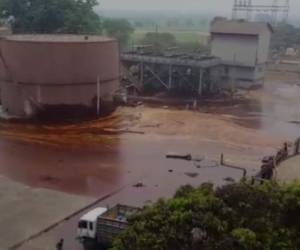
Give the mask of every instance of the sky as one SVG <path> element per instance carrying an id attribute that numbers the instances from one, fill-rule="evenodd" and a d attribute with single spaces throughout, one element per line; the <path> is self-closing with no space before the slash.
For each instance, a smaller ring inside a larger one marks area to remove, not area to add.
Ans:
<path id="1" fill-rule="evenodd" d="M 200 13 L 206 12 L 213 13 L 217 14 L 230 15 L 232 6 L 234 0 L 99 0 L 102 9 L 123 10 L 170 10 L 187 11 L 191 11 L 196 12 L 198 9 Z M 291 16 L 300 15 L 300 0 L 290 0 L 291 12 Z M 252 0 L 253 3 L 263 4 L 268 3 L 272 3 L 274 0 Z M 278 2 L 284 2 L 287 0 L 278 0 Z"/>

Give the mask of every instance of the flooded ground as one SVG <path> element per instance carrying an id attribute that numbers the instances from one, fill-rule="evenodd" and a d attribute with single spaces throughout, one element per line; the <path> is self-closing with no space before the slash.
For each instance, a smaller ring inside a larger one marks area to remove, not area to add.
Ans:
<path id="1" fill-rule="evenodd" d="M 115 205 L 117 203 L 139 206 L 156 200 L 160 197 L 170 197 L 180 185 L 189 184 L 196 186 L 204 182 L 212 182 L 217 185 L 225 184 L 228 177 L 238 180 L 242 175 L 241 171 L 220 167 L 218 163 L 222 152 L 224 153 L 226 162 L 246 168 L 248 176 L 254 175 L 260 169 L 260 161 L 263 156 L 271 154 L 287 140 L 293 141 L 300 133 L 300 98 L 299 75 L 285 75 L 273 73 L 268 75 L 264 89 L 242 92 L 247 97 L 231 106 L 229 102 L 200 106 L 198 111 L 188 111 L 183 108 L 139 106 L 135 108 L 122 107 L 109 117 L 102 119 L 74 124 L 46 125 L 21 124 L 0 122 L 0 175 L 29 186 L 34 189 L 43 188 L 96 198 L 107 197 L 98 201 L 97 206 Z M 66 242 L 65 249 L 75 250 L 83 249 L 75 239 L 77 223 L 81 213 L 36 238 L 21 245 L 18 249 L 29 250 L 53 249 L 56 242 L 63 236 Z M 193 158 L 205 160 L 199 162 L 165 159 L 168 152 L 183 154 L 191 153 Z M 1 223 L 12 225 L 11 233 L 15 231 L 13 213 L 12 218 Z M 36 228 L 34 224 L 28 222 L 22 226 L 35 232 Z M 25 217 L 34 216 L 29 208 L 23 212 Z M 145 186 L 139 189 L 132 186 L 141 181 Z M 49 226 L 42 218 L 40 225 Z M 56 204 L 56 209 L 60 210 L 61 204 Z M 7 240 L 0 237 L 0 244 Z M 50 209 L 47 217 L 52 218 Z M 5 194 L 10 197 L 8 189 Z M 14 211 L 14 205 L 9 210 Z"/>
<path id="2" fill-rule="evenodd" d="M 284 83 L 274 72 L 268 76 L 264 90 L 257 90 L 246 93 L 248 100 L 242 103 L 231 106 L 212 105 L 200 108 L 200 112 L 160 108 L 142 107 L 132 108 L 126 107 L 120 108 L 112 115 L 104 119 L 76 124 L 66 125 L 43 125 L 0 123 L 0 174 L 33 187 L 43 187 L 71 193 L 98 196 L 155 171 L 159 173 L 160 169 L 168 169 L 181 162 L 171 162 L 165 159 L 166 152 L 191 153 L 213 159 L 218 159 L 221 153 L 225 153 L 229 161 L 245 166 L 251 171 L 258 170 L 261 157 L 272 152 L 281 145 L 284 140 L 292 140 L 299 135 L 300 129 L 300 87 L 295 84 L 298 76 L 286 77 L 288 83 Z"/>

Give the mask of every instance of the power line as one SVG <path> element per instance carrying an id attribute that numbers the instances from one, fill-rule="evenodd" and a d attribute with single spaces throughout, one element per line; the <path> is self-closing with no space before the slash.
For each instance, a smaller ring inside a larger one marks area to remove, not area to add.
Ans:
<path id="1" fill-rule="evenodd" d="M 289 15 L 290 5 L 290 1 L 288 0 L 275 0 L 270 4 L 254 4 L 253 5 L 252 0 L 234 0 L 234 2 L 232 10 L 232 19 L 247 19 L 245 20 L 252 21 L 254 17 L 255 18 L 257 14 L 263 14 L 261 13 L 268 15 L 270 18 L 270 22 L 274 25 L 278 24 L 280 22 L 287 22 Z"/>

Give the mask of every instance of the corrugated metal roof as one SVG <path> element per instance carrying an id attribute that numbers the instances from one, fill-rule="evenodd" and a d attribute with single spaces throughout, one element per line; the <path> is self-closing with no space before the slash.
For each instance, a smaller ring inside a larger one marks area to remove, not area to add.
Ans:
<path id="1" fill-rule="evenodd" d="M 212 21 L 211 29 L 211 33 L 233 34 L 252 35 L 258 35 L 267 30 L 269 30 L 273 33 L 273 30 L 270 24 L 262 22 L 249 22 L 241 20 L 217 20 L 213 22 Z"/>

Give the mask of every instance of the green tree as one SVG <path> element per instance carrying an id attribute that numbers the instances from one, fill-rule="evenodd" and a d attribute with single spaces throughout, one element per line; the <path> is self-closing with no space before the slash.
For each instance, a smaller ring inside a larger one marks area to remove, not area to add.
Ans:
<path id="1" fill-rule="evenodd" d="M 94 7 L 98 4 L 96 0 L 21 0 L 0 0 L 0 18 L 8 18 L 12 19 L 12 27 L 14 33 L 101 33 L 101 21 L 99 16 L 94 11 Z"/>
<path id="2" fill-rule="evenodd" d="M 121 46 L 125 46 L 128 45 L 128 44 L 130 37 L 134 31 L 134 29 L 130 23 L 127 19 L 109 18 L 108 18 L 104 20 L 103 25 L 104 30 L 107 35 L 113 37 L 119 41 L 121 45 Z"/>
<path id="3" fill-rule="evenodd" d="M 293 26 L 294 25 L 286 24 L 281 24 L 276 27 L 275 28 L 274 33 L 272 37 L 271 43 L 272 47 L 276 49 L 292 47 L 300 45 L 300 29 Z"/>
<path id="4" fill-rule="evenodd" d="M 243 182 L 214 189 L 211 184 L 203 184 L 198 188 L 187 186 L 180 188 L 172 199 L 160 200 L 153 205 L 147 206 L 138 214 L 129 220 L 129 226 L 113 243 L 112 250 L 139 249 L 181 250 L 190 249 L 215 250 L 291 250 L 300 249 L 299 240 L 300 226 L 298 218 L 300 210 L 300 184 L 296 183 L 281 186 L 275 183 L 267 183 L 260 186 L 251 186 Z"/>

